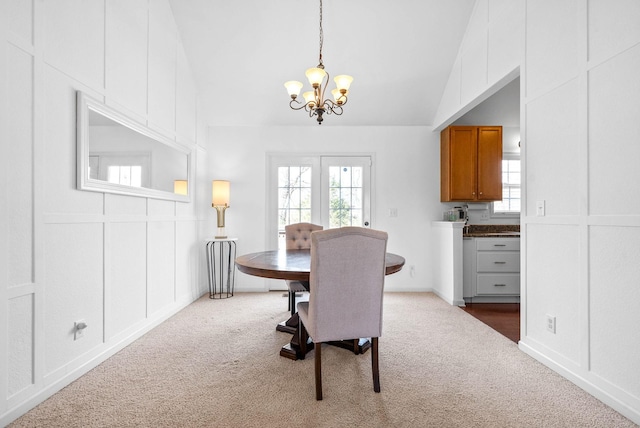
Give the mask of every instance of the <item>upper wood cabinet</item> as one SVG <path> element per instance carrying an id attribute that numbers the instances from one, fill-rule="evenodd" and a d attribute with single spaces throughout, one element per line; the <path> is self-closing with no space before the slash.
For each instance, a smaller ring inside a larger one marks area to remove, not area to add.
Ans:
<path id="1" fill-rule="evenodd" d="M 450 126 L 441 132 L 441 202 L 460 201 L 493 201 L 502 200 L 502 126 Z"/>

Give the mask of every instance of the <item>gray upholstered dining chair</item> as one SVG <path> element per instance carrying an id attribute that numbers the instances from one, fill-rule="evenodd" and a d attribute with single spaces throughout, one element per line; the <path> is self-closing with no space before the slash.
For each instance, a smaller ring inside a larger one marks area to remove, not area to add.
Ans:
<path id="1" fill-rule="evenodd" d="M 299 302 L 297 307 L 300 320 L 299 339 L 302 355 L 306 354 L 308 338 L 312 339 L 315 351 L 315 372 L 316 400 L 322 400 L 321 348 L 323 342 L 353 340 L 355 346 L 359 338 L 371 338 L 371 351 L 374 392 L 380 392 L 378 353 L 378 340 L 382 331 L 382 313 L 386 247 L 388 237 L 386 232 L 357 227 L 344 227 L 312 233 L 311 238 L 310 296 L 309 302 Z"/>
<path id="2" fill-rule="evenodd" d="M 323 230 L 323 226 L 304 222 L 285 226 L 286 249 L 309 249 L 311 246 L 311 232 L 319 230 Z M 299 281 L 292 281 L 286 280 L 289 294 L 289 307 L 292 317 L 296 311 L 296 294 L 302 292 L 306 292 L 307 288 Z"/>

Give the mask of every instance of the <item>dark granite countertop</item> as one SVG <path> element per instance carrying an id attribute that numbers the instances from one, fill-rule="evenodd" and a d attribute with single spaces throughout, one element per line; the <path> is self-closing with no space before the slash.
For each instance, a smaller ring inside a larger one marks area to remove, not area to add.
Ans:
<path id="1" fill-rule="evenodd" d="M 467 225 L 463 230 L 463 237 L 507 237 L 520 238 L 520 225 L 494 225 Z"/>

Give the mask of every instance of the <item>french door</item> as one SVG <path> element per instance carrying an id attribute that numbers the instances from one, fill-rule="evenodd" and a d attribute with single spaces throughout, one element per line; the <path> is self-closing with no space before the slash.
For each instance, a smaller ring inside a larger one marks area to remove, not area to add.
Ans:
<path id="1" fill-rule="evenodd" d="M 270 248 L 285 248 L 284 229 L 286 225 L 301 222 L 320 224 L 326 229 L 348 226 L 371 227 L 370 205 L 370 197 L 372 160 L 371 156 L 295 156 L 269 155 L 269 161 L 267 229 L 268 233 L 267 243 Z"/>

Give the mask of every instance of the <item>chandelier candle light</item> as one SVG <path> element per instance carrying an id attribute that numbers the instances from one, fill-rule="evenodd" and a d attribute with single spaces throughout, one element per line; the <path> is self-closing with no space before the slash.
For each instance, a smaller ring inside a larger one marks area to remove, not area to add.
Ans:
<path id="1" fill-rule="evenodd" d="M 225 212 L 228 207 L 229 209 L 230 189 L 230 182 L 225 180 L 213 180 L 212 185 L 212 206 L 217 210 L 217 225 L 218 229 L 215 238 L 218 239 L 222 239 L 227 238 L 225 231 Z"/>
<path id="2" fill-rule="evenodd" d="M 317 120 L 318 124 L 322 124 L 324 113 L 331 114 L 342 115 L 343 111 L 343 107 L 347 102 L 348 91 L 353 77 L 346 75 L 340 75 L 335 77 L 336 88 L 331 91 L 334 99 L 325 98 L 325 94 L 330 77 L 324 69 L 322 58 L 323 39 L 322 16 L 322 0 L 320 0 L 320 15 L 319 38 L 320 42 L 319 59 L 319 63 L 316 67 L 307 69 L 305 74 L 313 90 L 302 93 L 306 103 L 299 102 L 297 98 L 304 84 L 298 81 L 289 81 L 284 84 L 291 98 L 290 107 L 295 110 L 299 110 L 303 109 L 309 113 L 309 117 L 317 116 Z"/>

